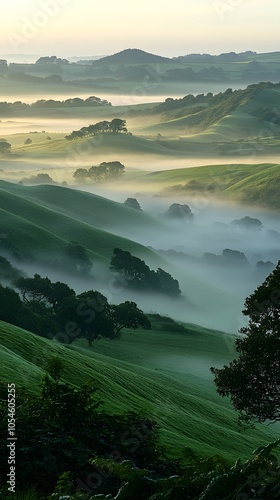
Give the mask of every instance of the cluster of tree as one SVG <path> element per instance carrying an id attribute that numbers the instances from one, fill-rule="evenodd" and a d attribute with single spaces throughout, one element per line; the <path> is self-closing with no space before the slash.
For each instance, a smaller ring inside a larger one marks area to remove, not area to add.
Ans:
<path id="1" fill-rule="evenodd" d="M 72 140 L 80 138 L 88 137 L 97 135 L 101 133 L 127 133 L 128 131 L 126 127 L 126 120 L 116 118 L 111 121 L 104 120 L 95 124 L 92 124 L 87 127 L 82 127 L 79 131 L 74 131 L 70 134 L 64 137 L 68 140 Z"/>
<path id="2" fill-rule="evenodd" d="M 123 328 L 130 328 L 134 329 L 141 328 L 148 329 L 152 326 L 146 315 L 138 308 L 136 303 L 127 301 L 118 305 L 109 305 L 107 298 L 97 291 L 89 291 L 76 295 L 75 291 L 64 283 L 58 282 L 54 283 L 48 278 L 43 278 L 36 273 L 33 278 L 21 276 L 14 281 L 14 286 L 20 291 L 20 295 L 13 289 L 0 285 L 0 320 L 19 326 L 39 335 L 50 339 L 54 338 L 64 343 L 69 344 L 80 338 L 85 338 L 91 348 L 94 340 L 104 337 L 112 339 L 118 338 Z"/>
<path id="3" fill-rule="evenodd" d="M 61 101 L 52 99 L 41 99 L 29 104 L 18 101 L 12 103 L 8 102 L 0 102 L 0 109 L 1 115 L 10 116 L 20 111 L 26 111 L 30 114 L 33 110 L 42 109 L 42 110 L 51 108 L 56 109 L 65 108 L 92 107 L 113 106 L 109 101 L 99 98 L 95 96 L 91 96 L 85 99 L 79 98 L 78 97 L 66 99 Z"/>
<path id="4" fill-rule="evenodd" d="M 262 222 L 258 219 L 256 218 L 252 218 L 248 216 L 244 216 L 246 217 L 240 219 L 234 220 L 230 223 L 235 227 L 247 232 L 248 231 L 259 231 L 261 230 L 263 226 Z"/>
<path id="5" fill-rule="evenodd" d="M 93 166 L 88 169 L 82 168 L 77 169 L 74 173 L 73 176 L 75 180 L 84 182 L 88 181 L 95 182 L 107 181 L 119 178 L 125 171 L 125 166 L 118 161 L 113 161 L 109 162 L 103 162 L 98 166 Z"/>
<path id="6" fill-rule="evenodd" d="M 110 415 L 101 409 L 96 385 L 91 381 L 79 388 L 63 383 L 60 379 L 64 366 L 59 357 L 54 357 L 47 360 L 46 367 L 49 373 L 43 379 L 41 391 L 37 396 L 28 392 L 28 398 L 25 390 L 17 387 L 16 427 L 20 440 L 17 444 L 16 451 L 18 467 L 16 477 L 16 492 L 26 489 L 27 484 L 36 488 L 37 498 L 52 494 L 59 480 L 58 488 L 62 489 L 62 480 L 58 478 L 67 472 L 70 477 L 71 497 L 74 492 L 84 490 L 83 485 L 87 485 L 88 478 L 93 479 L 90 484 L 93 489 L 94 480 L 98 475 L 98 468 L 89 463 L 90 459 L 107 458 L 117 449 L 121 460 L 130 460 L 138 467 L 154 468 L 159 471 L 167 469 L 169 474 L 176 471 L 175 465 L 162 459 L 158 449 L 158 427 L 155 422 L 146 418 L 135 412 L 119 415 Z M 7 484 L 7 474 L 11 471 L 7 459 L 7 383 L 1 382 L 0 387 L 0 498 L 8 498 Z M 109 475 L 94 487 L 101 493 L 108 493 L 119 490 L 121 482 L 117 477 Z M 140 446 L 135 446 L 139 439 L 141 435 Z"/>
<path id="7" fill-rule="evenodd" d="M 17 432 L 20 437 L 16 446 L 17 462 L 21 464 L 16 471 L 16 490 L 19 494 L 28 487 L 34 487 L 32 498 L 42 498 L 84 500 L 88 499 L 111 500 L 161 500 L 257 498 L 275 499 L 280 496 L 279 477 L 279 464 L 275 451 L 278 441 L 256 450 L 252 458 L 244 463 L 239 460 L 233 465 L 220 456 L 204 458 L 198 456 L 188 448 L 180 461 L 168 459 L 159 445 L 159 429 L 156 422 L 136 412 L 132 412 L 121 415 L 111 415 L 103 410 L 100 404 L 96 385 L 91 381 L 78 389 L 59 380 L 65 368 L 60 358 L 52 357 L 47 360 L 47 373 L 43 379 L 40 393 L 35 395 L 17 387 L 17 401 L 16 422 Z M 7 460 L 7 383 L 1 382 L 0 387 L 0 495 L 4 498 L 10 497 L 6 476 L 11 470 Z M 13 444 L 9 441 L 10 451 Z"/>
<path id="8" fill-rule="evenodd" d="M 244 269 L 244 266 L 249 266 L 249 261 L 244 253 L 236 250 L 228 249 L 223 250 L 222 256 L 211 253 L 204 253 L 203 260 L 207 263 L 213 265 L 221 265 Z"/>
<path id="9" fill-rule="evenodd" d="M 181 293 L 178 281 L 171 276 L 170 274 L 159 268 L 155 271 L 150 269 L 148 265 L 144 261 L 137 257 L 133 256 L 130 252 L 115 248 L 112 256 L 110 269 L 114 273 L 116 277 L 122 284 L 140 291 L 153 291 L 169 295 L 173 297 L 178 297 Z"/>
<path id="10" fill-rule="evenodd" d="M 199 71 L 194 71 L 191 66 L 183 69 L 179 68 L 169 70 L 164 74 L 164 78 L 168 81 L 225 81 L 229 79 L 223 69 L 215 67 L 205 68 Z"/>
<path id="11" fill-rule="evenodd" d="M 250 61 L 252 57 L 258 53 L 251 51 L 244 51 L 246 52 L 238 53 L 234 52 L 224 53 L 218 55 L 202 54 L 190 54 L 183 56 L 178 57 L 173 59 L 174 61 L 185 62 L 205 63 L 209 63 L 218 62 L 216 63 L 225 62 L 243 62 Z"/>
<path id="12" fill-rule="evenodd" d="M 56 56 L 42 56 L 44 57 L 40 57 L 35 63 L 36 64 L 69 64 L 69 61 L 66 59 L 59 58 Z"/>

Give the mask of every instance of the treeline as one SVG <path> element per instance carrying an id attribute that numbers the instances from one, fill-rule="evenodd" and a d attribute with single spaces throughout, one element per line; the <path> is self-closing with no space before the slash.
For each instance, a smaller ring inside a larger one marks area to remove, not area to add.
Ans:
<path id="1" fill-rule="evenodd" d="M 126 120 L 118 119 L 120 118 L 116 118 L 111 121 L 104 120 L 95 124 L 92 124 L 87 127 L 82 127 L 79 131 L 74 131 L 70 134 L 64 137 L 68 140 L 72 140 L 97 135 L 101 133 L 127 133 L 128 131 L 126 127 Z"/>
<path id="2" fill-rule="evenodd" d="M 94 340 L 104 337 L 112 339 L 118 338 L 123 328 L 130 328 L 135 329 L 140 328 L 149 329 L 151 325 L 149 320 L 142 311 L 137 307 L 136 303 L 127 301 L 118 305 L 109 305 L 106 297 L 99 292 L 91 290 L 77 295 L 67 284 L 60 282 L 53 283 L 49 278 L 42 278 L 39 274 L 35 274 L 33 278 L 21 277 L 14 280 L 13 284 L 20 294 L 13 289 L 0 285 L 0 320 L 4 321 L 50 339 L 55 339 L 65 344 L 70 344 L 80 338 L 85 338 L 91 348 Z"/>
<path id="3" fill-rule="evenodd" d="M 21 111 L 36 109 L 55 108 L 53 109 L 62 108 L 91 107 L 96 107 L 113 106 L 109 101 L 101 99 L 95 96 L 91 96 L 85 99 L 79 98 L 78 97 L 66 99 L 61 101 L 52 99 L 40 99 L 35 102 L 30 104 L 17 101 L 13 103 L 7 102 L 0 102 L 0 110 L 1 114 L 5 113 L 12 114 Z"/>
<path id="4" fill-rule="evenodd" d="M 180 99 L 167 98 L 164 103 L 160 104 L 153 109 L 151 113 L 159 113 L 176 110 L 176 118 L 183 116 L 189 116 L 189 125 L 200 127 L 202 129 L 213 124 L 225 116 L 235 111 L 238 107 L 246 104 L 261 91 L 267 89 L 279 89 L 279 83 L 275 84 L 268 82 L 261 82 L 263 83 L 249 85 L 246 89 L 240 89 L 234 91 L 230 88 L 215 95 L 211 93 L 194 96 L 191 94 Z"/>

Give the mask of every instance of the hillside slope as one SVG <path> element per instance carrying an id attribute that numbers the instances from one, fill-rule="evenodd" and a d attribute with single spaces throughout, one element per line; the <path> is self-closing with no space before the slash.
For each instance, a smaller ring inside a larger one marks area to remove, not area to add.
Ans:
<path id="1" fill-rule="evenodd" d="M 277 164 L 271 164 L 265 163 L 261 164 L 244 165 L 240 164 L 216 165 L 168 170 L 156 172 L 139 177 L 139 183 L 153 185 L 155 190 L 164 194 L 176 193 L 187 197 L 191 200 L 192 196 L 199 194 L 207 199 L 212 198 L 236 201 L 246 204 L 260 206 L 272 209 L 280 209 L 279 191 L 278 187 L 280 182 L 280 166 Z"/>
<path id="2" fill-rule="evenodd" d="M 95 380 L 100 389 L 99 393 L 105 409 L 115 413 L 134 410 L 140 410 L 150 417 L 158 421 L 161 428 L 161 442 L 166 446 L 170 456 L 179 456 L 186 445 L 201 455 L 208 455 L 218 453 L 233 461 L 239 456 L 249 456 L 253 448 L 269 442 L 277 437 L 276 429 L 258 426 L 255 430 L 249 429 L 240 433 L 236 420 L 236 415 L 229 403 L 217 395 L 208 369 L 212 363 L 216 366 L 229 361 L 233 355 L 233 337 L 187 324 L 187 333 L 169 333 L 167 324 L 163 325 L 154 320 L 152 330 L 148 332 L 142 331 L 136 332 L 126 331 L 119 341 L 100 341 L 95 344 L 93 350 L 88 350 L 84 341 L 79 341 L 70 348 L 39 337 L 0 321 L 0 350 L 2 362 L 0 368 L 0 379 L 37 391 L 48 357 L 58 355 L 65 364 L 63 379 L 78 386 L 90 379 Z"/>
<path id="3" fill-rule="evenodd" d="M 135 130 L 139 133 L 164 133 L 170 135 L 193 136 L 198 133 L 196 140 L 210 142 L 215 141 L 220 142 L 257 137 L 263 137 L 260 131 L 266 130 L 265 136 L 280 135 L 280 122 L 277 110 L 280 93 L 280 84 L 268 83 L 249 85 L 246 89 L 236 90 L 229 89 L 216 95 L 211 94 L 194 96 L 187 96 L 181 99 L 168 99 L 163 103 L 156 106 L 149 114 L 154 123 Z"/>

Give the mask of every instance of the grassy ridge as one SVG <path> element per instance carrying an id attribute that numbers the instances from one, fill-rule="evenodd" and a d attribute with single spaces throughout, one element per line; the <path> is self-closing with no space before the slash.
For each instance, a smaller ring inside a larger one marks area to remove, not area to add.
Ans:
<path id="1" fill-rule="evenodd" d="M 114 247 L 121 247 L 137 254 L 153 254 L 144 247 L 125 238 L 104 231 L 94 226 L 94 220 L 92 225 L 72 216 L 60 213 L 55 209 L 46 208 L 37 203 L 25 199 L 4 189 L 0 189 L 1 230 L 17 247 L 26 252 L 32 252 L 36 251 L 42 254 L 47 254 L 60 250 L 65 243 L 74 240 L 78 241 L 88 249 L 97 260 L 102 261 L 109 261 Z M 71 202 L 73 207 L 73 213 L 75 210 L 75 191 L 69 191 L 69 206 Z M 21 188 L 27 192 L 29 188 Z M 0 183 L 5 187 L 6 183 Z M 64 188 L 57 188 L 62 191 Z"/>
<path id="2" fill-rule="evenodd" d="M 139 181 L 151 185 L 155 185 L 158 190 L 167 189 L 169 188 L 186 195 L 196 192 L 203 194 L 208 197 L 214 196 L 219 199 L 230 200 L 276 209 L 280 208 L 279 192 L 277 187 L 280 182 L 280 169 L 278 164 L 265 164 L 248 165 L 236 164 L 203 166 L 192 168 L 167 170 L 148 174 L 139 178 Z"/>
<path id="3" fill-rule="evenodd" d="M 189 446 L 202 455 L 221 453 L 232 460 L 240 456 L 248 456 L 252 449 L 273 439 L 277 436 L 275 429 L 258 426 L 256 430 L 249 429 L 244 433 L 240 433 L 236 421 L 236 415 L 229 403 L 216 394 L 208 369 L 211 364 L 219 365 L 230 360 L 233 355 L 233 337 L 187 324 L 187 333 L 168 333 L 168 326 L 163 330 L 158 330 L 158 324 L 154 320 L 152 331 L 126 332 L 119 341 L 101 341 L 96 343 L 93 350 L 88 350 L 84 341 L 79 341 L 70 348 L 39 337 L 0 321 L 0 348 L 2 361 L 0 369 L 0 377 L 8 382 L 14 382 L 36 392 L 45 367 L 46 359 L 53 355 L 59 355 L 65 364 L 64 380 L 78 386 L 92 377 L 100 387 L 100 396 L 107 410 L 116 413 L 131 410 L 141 410 L 158 422 L 161 428 L 161 441 L 167 448 L 170 455 L 179 456 L 185 446 Z"/>

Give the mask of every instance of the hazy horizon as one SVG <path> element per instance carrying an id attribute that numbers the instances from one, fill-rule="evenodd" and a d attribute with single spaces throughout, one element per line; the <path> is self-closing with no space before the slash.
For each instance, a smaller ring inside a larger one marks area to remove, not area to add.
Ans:
<path id="1" fill-rule="evenodd" d="M 198 0 L 194 6 L 184 0 L 176 0 L 170 4 L 168 0 L 154 1 L 152 5 L 146 0 L 132 6 L 127 0 L 120 0 L 117 4 L 111 0 L 97 6 L 92 0 L 82 0 L 78 3 L 71 0 L 12 0 L 2 8 L 2 16 L 0 22 L 1 53 L 10 55 L 27 54 L 49 55 L 54 53 L 61 57 L 73 57 L 80 53 L 83 57 L 116 53 L 127 48 L 136 48 L 169 57 L 173 57 L 190 53 L 210 53 L 214 54 L 233 51 L 240 52 L 251 50 L 258 52 L 277 51 L 277 36 L 279 5 L 275 0 L 271 0 L 268 10 L 264 0 L 229 0 Z"/>

